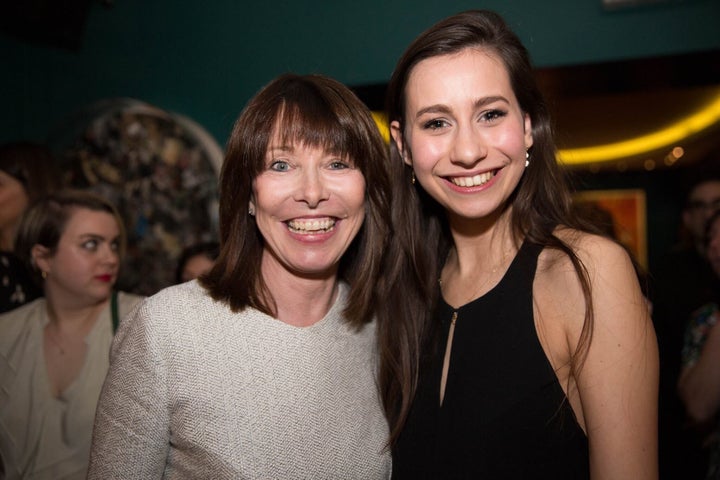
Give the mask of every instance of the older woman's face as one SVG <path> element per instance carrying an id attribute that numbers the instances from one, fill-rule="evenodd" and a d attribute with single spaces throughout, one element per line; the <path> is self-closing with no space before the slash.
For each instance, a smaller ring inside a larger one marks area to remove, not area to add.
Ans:
<path id="1" fill-rule="evenodd" d="M 339 262 L 360 229 L 364 220 L 365 206 L 365 180 L 360 170 L 356 168 L 351 160 L 327 153 L 322 149 L 299 144 L 283 145 L 276 134 L 268 147 L 263 170 L 253 182 L 253 199 L 251 203 L 258 227 L 265 241 L 262 266 L 264 274 L 284 271 L 296 276 L 320 278 L 330 278 L 336 274 Z"/>

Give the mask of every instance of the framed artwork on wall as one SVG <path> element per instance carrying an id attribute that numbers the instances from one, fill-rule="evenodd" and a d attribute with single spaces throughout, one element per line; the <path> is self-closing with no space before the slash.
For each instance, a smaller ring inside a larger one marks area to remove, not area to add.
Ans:
<path id="1" fill-rule="evenodd" d="M 175 271 L 180 254 L 186 246 L 217 240 L 218 233 L 218 178 L 223 156 L 221 148 L 203 127 L 186 117 L 134 99 L 119 98 L 100 101 L 83 109 L 62 124 L 55 133 L 53 143 L 63 166 L 67 184 L 76 188 L 93 190 L 114 203 L 124 220 L 128 242 L 128 247 L 118 282 L 118 288 L 143 295 L 151 295 L 175 282 Z"/>
<path id="2" fill-rule="evenodd" d="M 640 189 L 619 189 L 615 190 L 591 190 L 574 193 L 575 206 L 581 214 L 593 221 L 615 238 L 628 249 L 642 267 L 648 268 L 647 248 L 646 197 L 645 191 Z"/>

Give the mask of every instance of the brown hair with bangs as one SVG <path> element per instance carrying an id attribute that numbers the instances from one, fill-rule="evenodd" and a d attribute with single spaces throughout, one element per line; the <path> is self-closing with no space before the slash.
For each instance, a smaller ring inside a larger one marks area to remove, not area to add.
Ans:
<path id="1" fill-rule="evenodd" d="M 264 242 L 252 216 L 248 214 L 254 179 L 263 171 L 268 146 L 276 131 L 284 144 L 299 144 L 321 148 L 330 153 L 349 158 L 365 177 L 365 219 L 361 229 L 341 261 L 338 277 L 351 285 L 345 314 L 349 323 L 358 326 L 370 320 L 374 312 L 377 278 L 390 228 L 390 188 L 386 146 L 368 109 L 349 89 L 337 81 L 321 75 L 306 75 L 284 74 L 271 82 L 251 99 L 237 120 L 228 142 L 226 154 L 220 176 L 219 201 L 220 254 L 212 270 L 199 280 L 213 298 L 228 304 L 234 312 L 249 306 L 270 315 L 276 315 L 275 302 L 262 277 L 260 268 Z"/>

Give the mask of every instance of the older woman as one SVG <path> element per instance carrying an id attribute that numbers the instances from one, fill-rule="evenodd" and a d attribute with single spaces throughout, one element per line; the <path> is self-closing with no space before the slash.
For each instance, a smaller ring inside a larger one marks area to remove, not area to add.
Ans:
<path id="1" fill-rule="evenodd" d="M 28 211 L 19 227 L 17 241 L 17 254 L 34 273 L 46 296 L 0 316 L 0 457 L 5 479 L 84 479 L 87 471 L 95 409 L 109 363 L 109 352 L 115 325 L 141 298 L 134 295 L 113 292 L 124 244 L 123 227 L 115 208 L 104 199 L 88 192 L 62 191 L 43 199 Z"/>
<path id="2" fill-rule="evenodd" d="M 368 110 L 346 87 L 326 77 L 283 75 L 266 86 L 249 103 L 234 126 L 221 174 L 220 197 L 220 255 L 209 275 L 162 291 L 149 299 L 119 330 L 96 421 L 89 478 L 245 478 L 388 478 L 391 458 L 386 450 L 387 427 L 375 384 L 375 326 L 373 321 L 376 279 L 388 230 L 388 180 L 385 146 Z"/>

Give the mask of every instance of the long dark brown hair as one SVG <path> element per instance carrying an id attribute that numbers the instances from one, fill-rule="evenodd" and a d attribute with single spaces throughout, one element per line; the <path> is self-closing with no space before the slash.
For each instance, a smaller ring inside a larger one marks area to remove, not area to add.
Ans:
<path id="1" fill-rule="evenodd" d="M 249 306 L 274 316 L 276 308 L 273 297 L 262 277 L 260 268 L 264 241 L 252 217 L 248 213 L 253 181 L 263 169 L 268 146 L 276 127 L 285 144 L 297 143 L 324 149 L 328 153 L 350 158 L 363 175 L 366 183 L 364 224 L 341 261 L 337 275 L 351 286 L 345 314 L 349 324 L 359 326 L 371 320 L 376 304 L 376 284 L 390 228 L 390 185 L 386 147 L 368 108 L 346 87 L 333 79 L 319 75 L 304 75 L 285 74 L 272 81 L 251 99 L 237 120 L 229 140 L 220 178 L 219 204 L 220 253 L 212 270 L 200 280 L 212 297 L 229 305 L 234 312 Z"/>
<path id="2" fill-rule="evenodd" d="M 524 239 L 563 252 L 570 258 L 582 286 L 586 308 L 584 325 L 571 367 L 573 375 L 580 369 L 592 335 L 593 321 L 590 286 L 586 269 L 571 247 L 553 233 L 556 226 L 562 225 L 582 230 L 592 230 L 587 224 L 574 216 L 571 210 L 572 201 L 567 180 L 557 163 L 550 115 L 536 82 L 527 50 L 498 14 L 490 11 L 474 10 L 451 16 L 432 26 L 413 41 L 398 62 L 388 86 L 386 107 L 389 122 L 399 121 L 401 135 L 404 135 L 406 107 L 405 88 L 413 68 L 420 62 L 429 58 L 456 53 L 468 48 L 478 48 L 496 55 L 507 69 L 513 91 L 523 112 L 531 118 L 533 143 L 530 153 L 530 163 L 507 204 L 512 206 L 511 227 L 515 243 L 519 245 Z M 390 310 L 379 316 L 379 347 L 381 358 L 379 384 L 391 431 L 391 445 L 396 440 L 408 414 L 416 390 L 421 350 L 430 330 L 432 312 L 438 297 L 437 280 L 452 242 L 444 209 L 420 187 L 411 185 L 411 168 L 404 163 L 396 144 L 391 141 L 390 158 L 393 175 L 398 179 L 393 207 L 393 221 L 395 233 L 388 258 L 385 292 L 392 301 Z M 407 141 L 401 141 L 408 155 L 412 156 Z M 402 294 L 401 301 L 395 300 Z"/>

